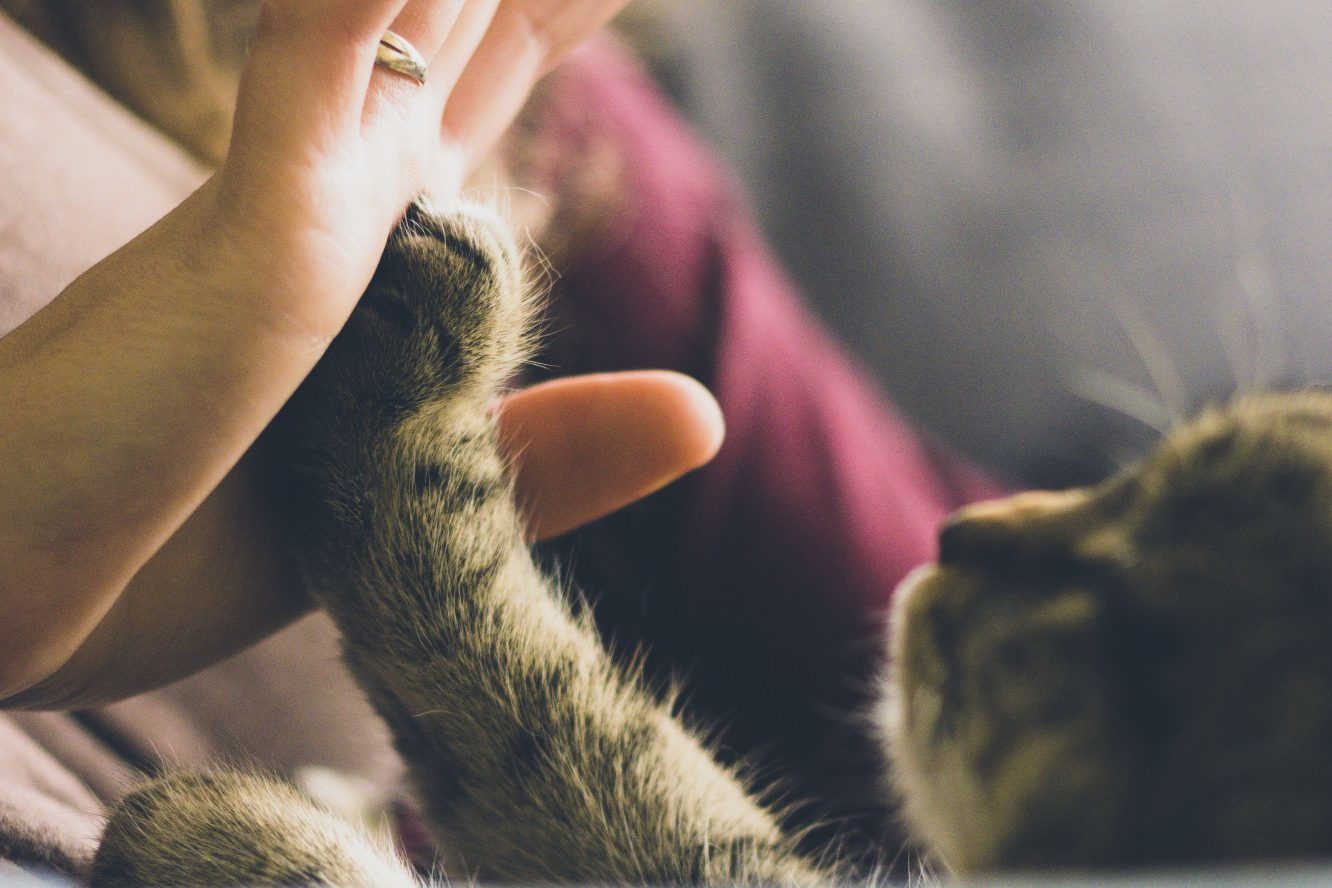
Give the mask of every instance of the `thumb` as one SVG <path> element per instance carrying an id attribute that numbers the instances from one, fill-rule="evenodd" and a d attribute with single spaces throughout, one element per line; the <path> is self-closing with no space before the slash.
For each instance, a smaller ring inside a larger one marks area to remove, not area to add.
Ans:
<path id="1" fill-rule="evenodd" d="M 625 506 L 708 462 L 721 446 L 725 429 L 719 406 L 704 386 L 686 376 L 666 371 L 638 371 L 567 378 L 546 383 L 506 396 L 499 408 L 499 424 L 502 446 L 515 462 L 518 503 L 527 510 L 531 539 L 555 537 Z"/>

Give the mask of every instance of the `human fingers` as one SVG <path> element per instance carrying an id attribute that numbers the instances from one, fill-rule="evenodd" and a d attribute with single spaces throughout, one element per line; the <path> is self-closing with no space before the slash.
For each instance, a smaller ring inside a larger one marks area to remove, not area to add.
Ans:
<path id="1" fill-rule="evenodd" d="M 724 439 L 724 423 L 717 403 L 701 384 L 680 374 L 662 371 L 641 371 L 560 379 L 511 394 L 500 404 L 499 421 L 501 443 L 515 461 L 517 495 L 528 516 L 530 538 L 552 538 L 619 509 L 711 460 Z"/>
<path id="2" fill-rule="evenodd" d="M 470 63 L 474 54 L 487 38 L 496 15 L 502 6 L 501 0 L 470 0 L 452 33 L 432 59 L 429 87 L 433 103 L 434 123 L 437 124 L 445 106 L 452 98 L 453 91 L 459 78 Z"/>
<path id="3" fill-rule="evenodd" d="M 483 41 L 474 53 L 449 97 L 443 114 L 442 129 L 445 140 L 458 143 L 470 159 L 481 156 L 492 146 L 521 108 L 534 83 L 572 49 L 623 8 L 626 0 L 502 0 Z"/>
<path id="4" fill-rule="evenodd" d="M 426 84 L 442 78 L 433 61 L 440 53 L 456 27 L 461 25 L 465 31 L 469 21 L 475 17 L 475 12 L 468 9 L 479 4 L 462 0 L 409 0 L 389 27 L 393 33 L 406 40 L 425 68 Z M 432 93 L 409 74 L 392 70 L 385 66 L 377 66 L 373 71 L 366 99 L 365 125 L 372 128 L 382 123 L 396 127 L 416 113 L 414 109 Z M 489 0 L 482 0 L 483 7 Z"/>
<path id="5" fill-rule="evenodd" d="M 232 146 L 229 165 L 251 162 L 261 166 L 283 157 L 300 158 L 356 133 L 365 104 L 367 82 L 380 36 L 401 12 L 409 0 L 268 0 L 262 6 L 249 58 L 240 85 Z"/>
<path id="6" fill-rule="evenodd" d="M 404 11 L 403 31 L 411 33 L 422 26 L 412 24 L 411 14 L 430 19 L 425 30 L 433 29 L 431 38 L 417 47 L 423 57 L 429 59 L 424 84 L 417 83 L 402 75 L 386 71 L 376 76 L 375 81 L 392 81 L 392 90 L 372 90 L 366 113 L 366 129 L 382 166 L 395 172 L 411 194 L 428 191 L 440 202 L 459 192 L 466 173 L 464 158 L 457 150 L 441 150 L 438 127 L 445 103 L 459 74 L 485 34 L 499 0 L 469 0 L 458 2 L 450 17 L 441 13 L 440 8 L 453 0 L 413 0 Z M 447 34 L 441 26 L 448 19 Z"/>

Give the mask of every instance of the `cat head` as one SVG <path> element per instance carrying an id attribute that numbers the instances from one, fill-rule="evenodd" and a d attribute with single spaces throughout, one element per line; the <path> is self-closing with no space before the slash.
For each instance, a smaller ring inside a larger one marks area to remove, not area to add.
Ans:
<path id="1" fill-rule="evenodd" d="M 898 591 L 894 603 L 890 689 L 881 714 L 908 825 L 947 864 L 957 870 L 1145 865 L 1188 861 L 1323 855 L 1332 850 L 1332 395 L 1307 393 L 1253 398 L 1205 414 L 1176 432 L 1139 466 L 1099 486 L 1058 493 L 1031 493 L 964 509 L 941 530 L 939 564 L 916 571 Z"/>

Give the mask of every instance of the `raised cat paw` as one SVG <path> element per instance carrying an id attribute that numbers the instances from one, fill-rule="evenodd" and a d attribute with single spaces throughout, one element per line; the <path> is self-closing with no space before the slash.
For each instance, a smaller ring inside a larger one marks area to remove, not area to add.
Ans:
<path id="1" fill-rule="evenodd" d="M 520 253 L 508 229 L 498 217 L 480 207 L 465 206 L 446 215 L 433 211 L 424 199 L 412 206 L 391 236 L 374 277 L 347 324 L 288 408 L 300 417 L 303 438 L 345 440 L 350 433 L 375 431 L 365 427 L 366 417 L 394 423 L 419 410 L 449 402 L 488 399 L 525 357 L 527 305 Z"/>
<path id="2" fill-rule="evenodd" d="M 480 207 L 468 206 L 445 215 L 432 211 L 426 201 L 414 203 L 390 239 L 378 269 L 339 344 L 359 351 L 359 358 L 343 363 L 341 353 L 330 349 L 330 364 L 349 363 L 342 372 L 368 371 L 379 376 L 365 395 L 387 401 L 395 396 L 410 404 L 449 398 L 489 397 L 524 358 L 527 313 L 520 254 L 508 227 L 498 217 Z"/>
<path id="3" fill-rule="evenodd" d="M 277 508 L 306 525 L 310 516 L 331 516 L 353 525 L 362 520 L 360 494 L 376 484 L 367 475 L 415 444 L 431 441 L 438 447 L 440 435 L 488 435 L 488 403 L 525 358 L 531 301 L 525 286 L 520 252 L 504 222 L 485 209 L 467 205 L 446 215 L 433 211 L 424 199 L 413 205 L 392 235 L 376 273 L 348 323 L 270 429 L 265 446 L 271 468 L 270 485 Z M 328 528 L 309 527 L 317 534 Z"/>

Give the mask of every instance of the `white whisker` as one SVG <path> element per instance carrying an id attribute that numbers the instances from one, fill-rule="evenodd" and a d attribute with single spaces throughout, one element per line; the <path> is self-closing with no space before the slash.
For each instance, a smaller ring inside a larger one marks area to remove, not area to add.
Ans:
<path id="1" fill-rule="evenodd" d="M 1160 435 L 1165 434 L 1178 418 L 1174 412 L 1151 392 L 1107 372 L 1095 369 L 1082 369 L 1074 372 L 1068 387 L 1071 392 L 1088 402 L 1107 408 L 1138 422 Z"/>
<path id="2" fill-rule="evenodd" d="M 1191 406 L 1187 388 L 1174 357 L 1135 305 L 1124 299 L 1111 298 L 1109 307 L 1125 338 L 1134 351 L 1157 392 L 1157 401 L 1167 412 L 1166 428 L 1187 418 Z M 1160 426 L 1152 426 L 1164 431 Z"/>
<path id="3" fill-rule="evenodd" d="M 1261 245 L 1260 226 L 1256 214 L 1248 209 L 1249 204 L 1232 186 L 1231 195 L 1232 239 L 1234 247 L 1233 268 L 1239 296 L 1236 307 L 1239 312 L 1230 318 L 1233 327 L 1238 328 L 1246 319 L 1251 335 L 1247 337 L 1249 358 L 1244 379 L 1236 370 L 1236 385 L 1239 392 L 1254 392 L 1277 382 L 1283 370 L 1282 337 L 1277 318 L 1280 311 L 1280 301 L 1270 258 Z M 1233 346 L 1237 343 L 1243 348 L 1243 333 L 1235 328 Z"/>

